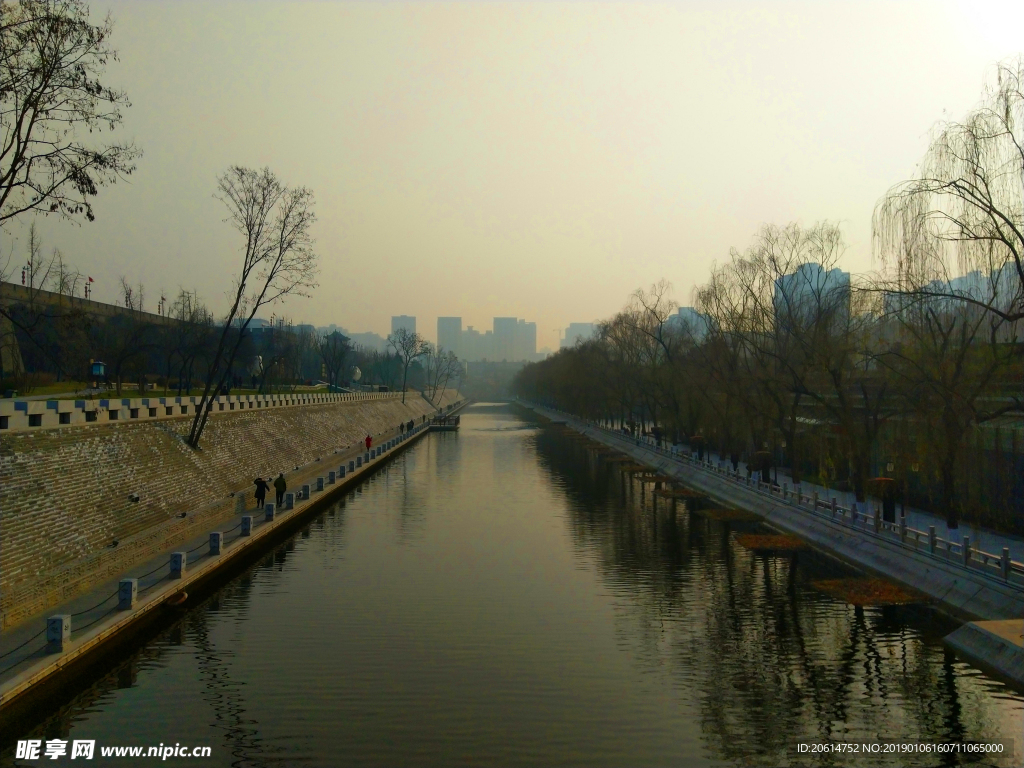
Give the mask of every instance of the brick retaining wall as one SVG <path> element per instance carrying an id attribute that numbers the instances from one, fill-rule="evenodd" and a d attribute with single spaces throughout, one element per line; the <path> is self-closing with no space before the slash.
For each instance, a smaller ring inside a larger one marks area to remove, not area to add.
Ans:
<path id="1" fill-rule="evenodd" d="M 0 628 L 11 626 L 191 536 L 208 524 L 234 513 L 233 492 L 252 492 L 252 478 L 272 476 L 348 449 L 367 435 L 393 430 L 399 423 L 431 414 L 434 408 L 416 393 L 409 393 L 404 404 L 394 398 L 354 402 L 330 402 L 283 408 L 212 413 L 198 452 L 183 443 L 192 419 L 184 417 L 145 422 L 124 422 L 7 433 L 0 442 Z M 453 392 L 443 401 L 446 405 L 456 399 Z M 190 513 L 184 520 L 176 517 L 182 511 Z"/>

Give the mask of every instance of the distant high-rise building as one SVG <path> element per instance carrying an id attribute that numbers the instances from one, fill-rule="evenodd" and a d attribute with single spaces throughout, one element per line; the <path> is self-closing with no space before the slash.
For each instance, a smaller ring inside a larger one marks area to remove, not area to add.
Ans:
<path id="1" fill-rule="evenodd" d="M 536 339 L 537 335 L 535 322 L 528 322 L 523 319 L 519 319 L 517 324 L 516 333 L 516 348 L 514 360 L 519 361 L 533 361 L 536 357 Z"/>
<path id="2" fill-rule="evenodd" d="M 565 332 L 564 338 L 560 342 L 560 348 L 564 349 L 574 347 L 579 340 L 585 341 L 593 338 L 596 328 L 595 323 L 571 323 Z"/>
<path id="3" fill-rule="evenodd" d="M 394 333 L 402 327 L 411 333 L 416 333 L 416 318 L 413 316 L 399 315 L 401 316 L 392 316 L 391 321 L 391 333 Z"/>
<path id="4" fill-rule="evenodd" d="M 454 352 L 458 357 L 462 358 L 463 354 L 461 349 L 462 325 L 462 317 L 439 317 L 437 320 L 437 345 L 445 350 Z"/>
<path id="5" fill-rule="evenodd" d="M 849 317 L 850 299 L 850 274 L 837 268 L 826 271 L 819 263 L 806 263 L 800 265 L 791 273 L 782 276 L 775 281 L 774 300 L 775 322 L 779 328 L 789 329 L 826 320 L 843 322 Z"/>
<path id="6" fill-rule="evenodd" d="M 516 352 L 516 344 L 517 318 L 513 317 L 497 317 L 493 318 L 494 356 L 494 361 L 514 361 Z"/>
<path id="7" fill-rule="evenodd" d="M 698 343 L 704 339 L 707 334 L 707 322 L 705 316 L 692 307 L 679 307 L 676 314 L 669 317 L 665 322 L 665 326 L 684 334 L 692 340 Z"/>

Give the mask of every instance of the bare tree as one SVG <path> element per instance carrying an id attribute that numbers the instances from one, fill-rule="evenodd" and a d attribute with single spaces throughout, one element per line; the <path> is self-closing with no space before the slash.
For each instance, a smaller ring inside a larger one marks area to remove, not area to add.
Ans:
<path id="1" fill-rule="evenodd" d="M 234 362 L 251 320 L 262 307 L 288 295 L 305 295 L 316 286 L 317 261 L 311 229 L 315 220 L 313 192 L 305 187 L 291 188 L 285 185 L 267 168 L 260 171 L 232 165 L 218 180 L 218 189 L 215 195 L 228 209 L 228 221 L 243 237 L 245 243 L 241 268 L 235 279 L 234 295 L 209 367 L 203 394 L 196 412 L 188 439 L 190 446 L 197 449 L 212 406 L 212 398 L 221 390 L 231 373 Z"/>
<path id="2" fill-rule="evenodd" d="M 412 362 L 427 352 L 430 347 L 421 336 L 404 328 L 400 328 L 387 337 L 387 341 L 401 360 L 403 376 L 402 383 L 402 402 L 405 403 L 405 394 L 408 377 L 408 371 Z"/>
<path id="3" fill-rule="evenodd" d="M 323 333 L 316 336 L 314 342 L 319 354 L 331 388 L 336 389 L 347 358 L 351 350 L 349 339 L 337 331 L 330 333 Z"/>
<path id="4" fill-rule="evenodd" d="M 977 305 L 1009 322 L 1024 319 L 1024 57 L 997 64 L 995 82 L 985 90 L 982 103 L 962 121 L 942 124 L 930 144 L 916 177 L 892 187 L 875 209 L 873 224 L 873 246 L 891 272 L 883 289 L 898 295 L 903 304 L 914 298 L 943 298 L 958 303 Z M 954 275 L 977 270 L 961 279 Z"/>
<path id="5" fill-rule="evenodd" d="M 97 25 L 90 23 L 88 5 L 80 0 L 24 0 L 0 3 L 0 226 L 27 212 L 55 213 L 69 219 L 82 214 L 88 221 L 95 219 L 90 200 L 100 188 L 132 173 L 141 152 L 131 143 L 98 144 L 90 140 L 105 130 L 113 131 L 122 124 L 122 109 L 130 106 L 126 94 L 100 82 L 107 63 L 118 58 L 110 43 L 113 26 L 110 16 Z"/>
<path id="6" fill-rule="evenodd" d="M 402 371 L 402 360 L 398 355 L 376 349 L 372 349 L 365 352 L 366 357 L 365 365 L 370 377 L 391 389 L 397 391 Z"/>
<path id="7" fill-rule="evenodd" d="M 429 391 L 429 398 L 432 402 L 437 398 L 438 392 L 443 392 L 449 380 L 461 371 L 461 365 L 456 355 L 440 346 L 434 346 L 427 343 L 424 355 L 426 359 L 426 384 Z"/>
<path id="8" fill-rule="evenodd" d="M 926 457 L 939 489 L 939 505 L 949 528 L 957 528 L 963 509 L 958 472 L 969 432 L 975 426 L 1021 408 L 1014 398 L 993 397 L 999 393 L 995 385 L 1014 362 L 1019 362 L 1020 353 L 1015 344 L 1000 342 L 1001 318 L 975 306 L 951 308 L 939 298 L 916 302 L 897 314 L 899 325 L 899 342 L 881 358 L 885 365 L 898 374 L 908 413 L 916 414 L 922 437 L 918 451 Z"/>
<path id="9" fill-rule="evenodd" d="M 123 309 L 95 326 L 99 336 L 98 341 L 116 388 L 116 393 L 120 397 L 125 377 L 140 372 L 136 370 L 137 365 L 154 346 L 152 323 L 144 311 L 144 289 L 141 284 L 133 285 L 123 275 L 120 279 Z"/>

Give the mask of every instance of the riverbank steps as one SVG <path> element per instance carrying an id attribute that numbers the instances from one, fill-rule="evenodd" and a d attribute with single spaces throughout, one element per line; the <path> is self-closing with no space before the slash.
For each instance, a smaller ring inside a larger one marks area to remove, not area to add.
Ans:
<path id="1" fill-rule="evenodd" d="M 384 399 L 299 405 L 272 409 L 212 412 L 198 451 L 184 443 L 193 419 L 189 416 L 150 422 L 120 421 L 7 434 L 0 444 L 0 629 L 6 629 L 119 573 L 152 555 L 191 538 L 202 529 L 234 514 L 238 493 L 252 494 L 254 477 L 275 477 L 352 450 L 367 436 L 393 432 L 400 423 L 427 418 L 460 398 L 452 389 L 430 402 L 414 391 L 407 394 L 403 405 L 400 392 Z"/>

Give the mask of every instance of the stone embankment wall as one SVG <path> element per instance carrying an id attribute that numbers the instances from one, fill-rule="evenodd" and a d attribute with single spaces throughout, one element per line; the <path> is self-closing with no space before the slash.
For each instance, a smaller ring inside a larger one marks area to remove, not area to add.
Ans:
<path id="1" fill-rule="evenodd" d="M 196 534 L 195 529 L 233 514 L 235 492 L 251 493 L 253 477 L 288 473 L 309 463 L 354 449 L 366 434 L 390 434 L 402 422 L 432 414 L 437 409 L 417 393 L 408 393 L 404 405 L 399 395 L 366 401 L 347 401 L 212 413 L 198 452 L 184 444 L 192 418 L 182 417 L 152 421 L 103 423 L 5 434 L 0 442 L 0 628 L 13 625 Z M 443 407 L 459 399 L 449 390 L 439 404 Z"/>

